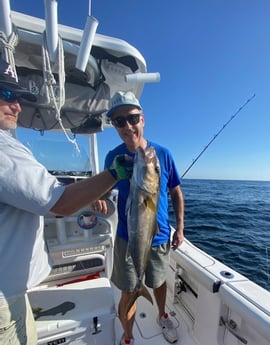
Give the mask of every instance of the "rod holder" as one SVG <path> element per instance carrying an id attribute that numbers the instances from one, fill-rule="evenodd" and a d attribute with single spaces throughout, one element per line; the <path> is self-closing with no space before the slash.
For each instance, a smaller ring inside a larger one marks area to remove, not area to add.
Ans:
<path id="1" fill-rule="evenodd" d="M 98 20 L 92 16 L 88 16 L 86 22 L 83 34 L 82 39 L 76 61 L 76 68 L 84 72 L 85 71 L 91 50 L 93 44 L 94 38 L 98 24 Z"/>
<path id="2" fill-rule="evenodd" d="M 129 74 L 125 75 L 125 81 L 128 83 L 155 83 L 160 82 L 160 73 L 156 72 L 157 73 L 139 73 Z"/>
<path id="3" fill-rule="evenodd" d="M 13 31 L 12 28 L 11 15 L 10 6 L 10 2 L 6 0 L 0 0 L 0 31 L 4 32 L 7 37 L 8 38 L 9 38 Z"/>
<path id="4" fill-rule="evenodd" d="M 48 48 L 50 59 L 53 62 L 55 62 L 57 57 L 58 37 L 58 17 L 57 10 L 58 4 L 56 0 L 44 0 L 45 12 L 46 32 L 46 36 Z"/>

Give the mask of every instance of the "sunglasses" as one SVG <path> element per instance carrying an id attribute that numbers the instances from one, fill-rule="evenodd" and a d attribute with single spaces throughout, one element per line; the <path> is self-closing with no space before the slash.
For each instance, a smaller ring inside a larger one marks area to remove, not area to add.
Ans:
<path id="1" fill-rule="evenodd" d="M 113 119 L 112 120 L 112 124 L 117 127 L 120 128 L 124 128 L 127 122 L 131 125 L 135 125 L 139 123 L 140 119 L 141 113 L 137 113 L 135 114 L 131 114 L 127 116 L 123 116 L 117 117 Z"/>
<path id="2" fill-rule="evenodd" d="M 9 103 L 12 103 L 19 100 L 20 98 L 17 94 L 12 91 L 6 90 L 0 90 L 0 99 L 1 99 Z"/>

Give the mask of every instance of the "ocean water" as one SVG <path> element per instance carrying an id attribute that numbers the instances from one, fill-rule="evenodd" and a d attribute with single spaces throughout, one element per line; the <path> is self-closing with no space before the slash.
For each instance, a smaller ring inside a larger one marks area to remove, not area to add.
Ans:
<path id="1" fill-rule="evenodd" d="M 184 194 L 185 202 L 185 237 L 195 245 L 225 264 L 237 271 L 266 289 L 270 291 L 270 182 L 252 181 L 208 180 L 182 179 L 182 190 Z M 173 211 L 170 205 L 170 220 L 172 225 L 175 225 Z"/>

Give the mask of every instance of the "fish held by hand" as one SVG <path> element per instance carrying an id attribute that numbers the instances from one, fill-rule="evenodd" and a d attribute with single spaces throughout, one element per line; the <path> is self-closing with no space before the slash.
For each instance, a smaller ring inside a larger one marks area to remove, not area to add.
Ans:
<path id="1" fill-rule="evenodd" d="M 153 304 L 152 298 L 149 292 L 142 282 L 149 258 L 150 251 L 154 235 L 158 233 L 157 214 L 159 198 L 160 182 L 160 164 L 154 148 L 152 147 L 146 148 L 145 150 L 139 147 L 135 154 L 132 177 L 130 183 L 130 191 L 126 207 L 128 230 L 128 253 L 133 262 L 137 276 L 137 281 L 136 286 L 130 297 L 129 302 L 127 303 L 125 315 L 127 316 L 128 312 L 139 296 L 143 296 Z"/>

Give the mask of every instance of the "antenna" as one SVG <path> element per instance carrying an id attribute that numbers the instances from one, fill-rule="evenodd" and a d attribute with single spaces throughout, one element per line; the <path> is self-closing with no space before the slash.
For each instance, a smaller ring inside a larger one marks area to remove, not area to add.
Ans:
<path id="1" fill-rule="evenodd" d="M 255 98 L 255 94 L 247 100 L 231 117 L 223 126 L 214 136 L 210 141 L 199 154 L 192 162 L 182 175 L 181 178 L 183 178 L 191 168 L 197 161 L 207 149 L 211 144 L 220 134 L 231 121 L 237 116 L 250 101 L 254 98 Z"/>

